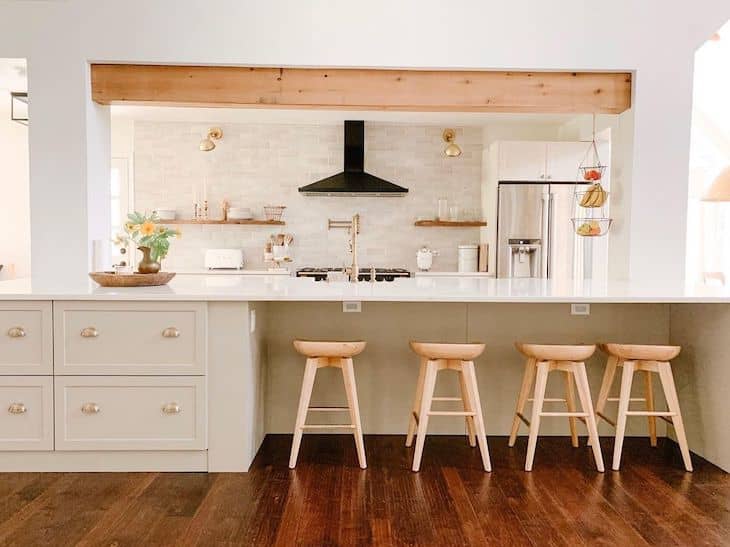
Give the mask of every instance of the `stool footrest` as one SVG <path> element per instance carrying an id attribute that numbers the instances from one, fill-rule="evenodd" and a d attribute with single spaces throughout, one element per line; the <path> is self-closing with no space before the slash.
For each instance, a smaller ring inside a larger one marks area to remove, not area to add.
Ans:
<path id="1" fill-rule="evenodd" d="M 541 412 L 539 415 L 542 417 L 588 417 L 590 414 L 583 412 Z"/>
<path id="2" fill-rule="evenodd" d="M 530 427 L 530 420 L 523 415 L 523 414 L 518 412 L 516 414 L 519 419 L 529 427 Z"/>
<path id="3" fill-rule="evenodd" d="M 641 397 L 633 397 L 628 400 L 631 402 L 646 402 L 646 399 Z M 618 397 L 610 397 L 605 400 L 608 402 L 616 402 L 620 401 Z"/>
<path id="4" fill-rule="evenodd" d="M 460 402 L 464 400 L 460 397 L 432 397 L 432 401 L 458 401 Z"/>
<path id="5" fill-rule="evenodd" d="M 356 425 L 350 424 L 306 424 L 301 426 L 303 430 L 304 429 L 340 429 L 344 428 L 349 429 L 354 429 Z"/>
<path id="6" fill-rule="evenodd" d="M 597 417 L 598 416 L 611 425 L 611 426 L 616 427 L 616 421 L 611 418 L 605 415 L 604 413 L 600 412 L 596 412 Z"/>
<path id="7" fill-rule="evenodd" d="M 333 411 L 340 412 L 349 411 L 349 407 L 308 407 L 307 411 L 312 412 L 324 412 Z"/>
<path id="8" fill-rule="evenodd" d="M 647 416 L 664 417 L 668 417 L 675 416 L 678 414 L 674 412 L 662 411 L 627 411 L 626 414 L 628 416 Z"/>
<path id="9" fill-rule="evenodd" d="M 428 414 L 430 416 L 462 416 L 466 417 L 471 416 L 475 416 L 476 412 L 462 411 L 429 411 Z"/>
<path id="10" fill-rule="evenodd" d="M 544 397 L 543 402 L 549 403 L 553 403 L 558 402 L 565 403 L 567 399 L 561 398 L 545 398 Z M 527 401 L 532 402 L 534 402 L 534 398 L 528 398 Z"/>

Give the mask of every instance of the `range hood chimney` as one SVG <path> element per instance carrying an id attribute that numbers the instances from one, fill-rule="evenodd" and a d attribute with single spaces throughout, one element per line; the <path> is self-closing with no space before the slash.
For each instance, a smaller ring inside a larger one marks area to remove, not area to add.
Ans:
<path id="1" fill-rule="evenodd" d="M 364 171 L 364 121 L 348 121 L 344 121 L 344 171 L 329 177 L 299 188 L 299 192 L 305 195 L 314 196 L 355 196 L 398 197 L 403 196 L 407 193 L 408 189 L 370 174 Z"/>

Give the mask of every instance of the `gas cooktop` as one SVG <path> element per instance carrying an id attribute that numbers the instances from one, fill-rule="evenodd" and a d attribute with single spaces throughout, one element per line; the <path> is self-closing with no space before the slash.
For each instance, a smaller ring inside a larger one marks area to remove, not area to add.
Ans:
<path id="1" fill-rule="evenodd" d="M 399 268 L 375 268 L 375 281 L 392 281 L 396 278 L 404 278 L 411 277 L 411 272 L 405 269 Z M 303 268 L 296 271 L 296 277 L 307 277 L 314 278 L 315 281 L 323 281 L 327 279 L 327 272 L 341 272 L 343 268 Z M 371 281 L 371 268 L 361 268 L 358 277 L 358 281 Z"/>

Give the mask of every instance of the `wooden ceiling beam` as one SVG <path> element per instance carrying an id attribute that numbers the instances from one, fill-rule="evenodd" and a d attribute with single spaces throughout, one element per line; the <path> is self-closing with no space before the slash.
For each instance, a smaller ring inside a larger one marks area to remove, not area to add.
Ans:
<path id="1" fill-rule="evenodd" d="M 91 64 L 92 100 L 101 104 L 167 105 L 172 106 L 296 108 L 412 111 L 550 113 L 620 113 L 631 106 L 631 74 L 627 72 L 549 72 L 358 69 L 291 68 L 102 64 Z"/>

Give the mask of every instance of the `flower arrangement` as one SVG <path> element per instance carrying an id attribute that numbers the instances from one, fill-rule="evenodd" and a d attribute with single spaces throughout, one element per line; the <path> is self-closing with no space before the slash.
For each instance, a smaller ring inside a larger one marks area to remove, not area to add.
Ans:
<path id="1" fill-rule="evenodd" d="M 159 219 L 154 212 L 150 215 L 134 212 L 128 215 L 128 221 L 124 224 L 125 231 L 129 238 L 138 248 L 149 248 L 151 261 L 158 262 L 166 257 L 169 250 L 170 243 L 170 239 L 176 237 L 181 237 L 181 232 L 159 224 Z"/>

